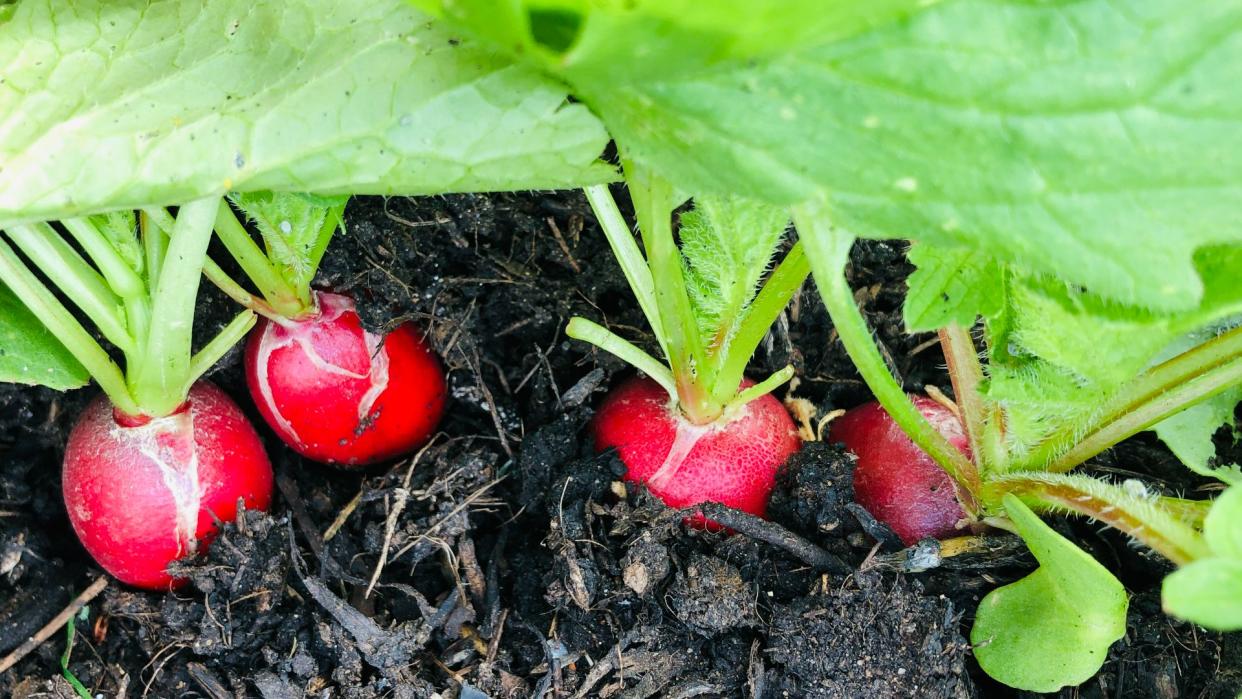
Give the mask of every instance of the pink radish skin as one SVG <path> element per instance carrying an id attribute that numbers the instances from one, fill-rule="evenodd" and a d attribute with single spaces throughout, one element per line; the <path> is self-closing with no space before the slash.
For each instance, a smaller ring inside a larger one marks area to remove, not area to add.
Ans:
<path id="1" fill-rule="evenodd" d="M 966 516 L 957 498 L 952 480 L 931 457 L 914 444 L 877 401 L 851 410 L 831 423 L 829 440 L 843 444 L 858 457 L 854 477 L 855 499 L 862 507 L 893 530 L 907 546 L 926 538 L 945 538 L 959 533 L 957 526 Z M 915 406 L 954 447 L 970 458 L 969 442 L 960 421 L 954 413 L 940 404 L 922 396 L 909 396 Z"/>
<path id="2" fill-rule="evenodd" d="M 168 575 L 165 568 L 172 562 L 204 551 L 217 531 L 217 523 L 235 520 L 239 498 L 251 510 L 266 510 L 271 502 L 272 470 L 261 441 L 239 408 L 219 388 L 201 381 L 191 389 L 187 402 L 177 413 L 161 418 L 132 418 L 116 414 L 105 396 L 91 402 L 70 434 L 64 460 L 63 493 L 70 521 L 87 551 L 107 572 L 128 585 L 154 590 L 169 589 L 184 583 Z"/>
<path id="3" fill-rule="evenodd" d="M 245 363 L 248 387 L 262 416 L 283 441 L 300 454 L 315 461 L 345 466 L 361 466 L 411 453 L 431 436 L 443 413 L 447 391 L 444 370 L 413 325 L 407 322 L 383 337 L 364 331 L 350 297 L 315 291 L 318 313 L 309 319 L 276 323 L 266 319 L 254 330 L 247 345 Z"/>
<path id="4" fill-rule="evenodd" d="M 643 484 L 670 507 L 681 508 L 705 502 L 716 502 L 759 516 L 764 516 L 778 469 L 802 444 L 792 419 L 780 402 L 769 394 L 752 401 L 710 425 L 693 425 L 672 405 L 667 392 L 656 382 L 646 378 L 632 378 L 612 390 L 599 409 L 593 424 L 596 450 L 616 449 L 627 470 L 625 480 Z M 695 523 L 711 524 L 700 518 Z"/>

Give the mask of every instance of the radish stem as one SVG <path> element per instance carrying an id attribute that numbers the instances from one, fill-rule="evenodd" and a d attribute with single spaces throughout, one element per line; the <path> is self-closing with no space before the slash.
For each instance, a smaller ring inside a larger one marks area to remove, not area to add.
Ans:
<path id="1" fill-rule="evenodd" d="M 999 406 L 990 406 L 980 391 L 984 378 L 983 368 L 969 330 L 954 322 L 939 331 L 940 340 L 945 356 L 957 403 L 975 462 L 982 471 L 1006 469 L 1008 460 L 1000 432 L 1003 416 Z"/>
<path id="2" fill-rule="evenodd" d="M 1160 501 L 1084 475 L 1041 473 L 1032 472 L 998 476 L 987 484 L 989 499 L 1000 500 L 1006 492 L 1016 495 L 1037 511 L 1076 512 L 1128 534 L 1178 565 L 1182 565 L 1209 554 L 1202 535 L 1178 516 L 1161 506 Z"/>
<path id="3" fill-rule="evenodd" d="M 1069 470 L 1114 444 L 1104 441 L 1120 434 L 1128 436 L 1154 424 L 1150 415 L 1171 415 L 1238 382 L 1235 371 L 1218 371 L 1225 365 L 1242 360 L 1242 327 L 1237 327 L 1149 369 L 1113 396 L 1089 424 L 1069 426 L 1050 437 L 1024 461 L 1027 469 L 1046 469 L 1061 472 Z M 1178 405 L 1177 400 L 1192 401 Z"/>
<path id="4" fill-rule="evenodd" d="M 794 374 L 793 366 L 787 365 L 764 380 L 752 386 L 737 393 L 735 397 L 726 404 L 725 411 L 741 406 L 773 391 L 791 379 Z"/>
<path id="5" fill-rule="evenodd" d="M 7 243 L 0 237 L 0 278 L 19 299 L 39 318 L 44 325 L 86 369 L 113 403 L 124 412 L 137 413 L 137 405 L 130 393 L 121 370 L 89 333 L 27 267 Z"/>
<path id="6" fill-rule="evenodd" d="M 141 362 L 129 368 L 131 389 L 137 402 L 147 414 L 158 416 L 169 414 L 184 402 L 190 363 L 194 311 L 198 288 L 216 214 L 222 200 L 217 197 L 194 201 L 180 207 L 165 256 L 158 284 L 152 291 L 152 315 L 150 329 Z"/>
<path id="7" fill-rule="evenodd" d="M 677 204 L 671 184 L 642 168 L 630 167 L 627 171 L 627 179 L 655 288 L 655 299 L 663 324 L 664 346 L 678 387 L 678 402 L 687 419 L 697 424 L 707 424 L 719 416 L 723 405 L 712 400 L 709 392 L 714 378 L 686 288 L 681 254 L 675 242 L 670 217 Z"/>
<path id="8" fill-rule="evenodd" d="M 667 349 L 663 334 L 663 327 L 655 294 L 654 283 L 650 270 L 634 236 L 606 185 L 594 185 L 584 190 L 593 211 L 621 269 L 663 352 L 667 355 Z"/>
<path id="9" fill-rule="evenodd" d="M 720 402 L 735 403 L 738 399 L 733 396 L 757 347 L 805 281 L 810 272 L 810 266 L 800 240 L 791 249 L 784 259 L 770 275 L 746 313 L 745 319 L 739 324 L 735 336 L 729 340 L 723 349 L 723 355 L 715 358 L 718 368 L 712 399 Z"/>
<path id="10" fill-rule="evenodd" d="M 864 380 L 882 406 L 914 442 L 935 460 L 959 486 L 959 498 L 968 513 L 979 514 L 980 475 L 975 465 L 945 439 L 916 408 L 893 376 L 876 346 L 845 278 L 845 270 L 854 237 L 828 222 L 820 205 L 804 204 L 793 208 L 794 218 L 819 290 L 842 344 Z"/>
<path id="11" fill-rule="evenodd" d="M 121 313 L 122 303 L 107 285 L 101 275 L 67 244 L 51 226 L 44 222 L 32 225 L 14 225 L 8 229 L 9 237 L 46 277 L 53 280 L 64 293 L 100 330 L 108 341 L 127 353 L 133 353 L 134 343 Z"/>
<path id="12" fill-rule="evenodd" d="M 1066 472 L 1123 440 L 1153 426 L 1167 418 L 1228 389 L 1235 384 L 1242 383 L 1242 358 L 1238 358 L 1209 370 L 1180 384 L 1176 384 L 1101 425 L 1078 440 L 1072 448 L 1046 466 L 1045 470 L 1053 472 Z"/>
<path id="13" fill-rule="evenodd" d="M 566 335 L 574 339 L 587 342 L 616 356 L 649 376 L 663 387 L 675 402 L 678 398 L 677 386 L 672 373 L 668 368 L 650 355 L 628 341 L 602 326 L 582 317 L 573 317 L 566 328 Z"/>
<path id="14" fill-rule="evenodd" d="M 187 378 L 184 385 L 184 393 L 188 393 L 191 387 L 201 376 L 221 359 L 230 349 L 244 338 L 246 334 L 256 323 L 256 317 L 254 313 L 248 310 L 240 313 L 197 353 L 193 355 L 190 361 Z"/>
<path id="15" fill-rule="evenodd" d="M 237 218 L 228 202 L 224 202 L 216 214 L 215 227 L 218 237 L 267 301 L 281 315 L 292 318 L 305 314 L 310 307 L 308 287 L 305 300 L 292 285 L 282 277 Z"/>

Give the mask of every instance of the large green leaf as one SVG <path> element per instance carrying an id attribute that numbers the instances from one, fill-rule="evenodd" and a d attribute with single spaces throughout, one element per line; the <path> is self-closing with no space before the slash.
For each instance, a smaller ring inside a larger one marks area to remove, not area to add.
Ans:
<path id="1" fill-rule="evenodd" d="M 743 60 L 783 53 L 790 49 L 845 38 L 907 14 L 920 4 L 917 0 L 873 0 L 866 2 L 835 0 L 547 0 L 410 0 L 414 5 L 465 28 L 515 54 L 526 57 L 579 85 L 610 89 L 616 85 L 694 74 L 712 66 L 735 64 Z"/>
<path id="2" fill-rule="evenodd" d="M 1092 292 L 1131 305 L 1159 310 L 1195 307 L 1204 293 L 1192 256 L 1200 246 L 1242 238 L 1242 91 L 1237 88 L 1237 66 L 1242 64 L 1242 5 L 1234 0 L 1205 0 L 1190 10 L 1180 0 L 1036 2 L 962 0 L 928 4 L 918 13 L 836 41 L 749 66 L 693 77 L 623 85 L 574 83 L 601 116 L 627 156 L 696 191 L 740 191 L 782 202 L 826 194 L 835 223 L 862 237 L 896 238 L 987 249 L 994 258 L 1083 285 Z"/>
<path id="3" fill-rule="evenodd" d="M 552 81 L 472 41 L 462 41 L 399 0 L 74 0 L 27 0 L 0 29 L 0 222 L 60 218 L 97 210 L 172 203 L 229 191 L 292 190 L 325 193 L 430 193 L 452 191 L 568 187 L 612 179 L 613 171 L 597 160 L 608 139 L 600 123 L 581 105 L 567 103 L 565 90 Z"/>
<path id="4" fill-rule="evenodd" d="M 987 674 L 1013 687 L 1038 692 L 1053 692 L 1064 686 L 1081 684 L 1097 672 L 1107 657 L 1108 648 L 1125 634 L 1128 601 L 1124 587 L 1099 563 L 1047 525 L 1014 495 L 1006 495 L 1004 501 L 1006 511 L 1041 567 L 1014 583 L 993 590 L 981 602 L 970 635 L 977 659 Z"/>
<path id="5" fill-rule="evenodd" d="M 0 281 L 0 383 L 14 383 L 42 385 L 58 390 L 66 390 L 83 386 L 90 380 L 87 372 L 69 352 L 4 284 Z"/>

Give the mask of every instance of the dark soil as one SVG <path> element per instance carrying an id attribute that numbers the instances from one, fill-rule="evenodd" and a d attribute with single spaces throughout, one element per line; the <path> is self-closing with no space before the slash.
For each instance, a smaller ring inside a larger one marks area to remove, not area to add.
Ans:
<path id="1" fill-rule="evenodd" d="M 69 670 L 95 695 L 137 697 L 696 697 L 939 697 L 1018 696 L 981 676 L 964 637 L 974 606 L 990 588 L 1020 577 L 1034 565 L 1011 540 L 998 536 L 992 551 L 912 573 L 934 550 L 911 556 L 851 502 L 850 460 L 833 446 L 810 443 L 782 473 L 765 537 L 695 531 L 644 493 L 622 484 L 615 457 L 593 454 L 585 434 L 594 401 L 626 368 L 610 357 L 563 336 L 564 323 L 576 313 L 603 322 L 627 337 L 649 343 L 644 324 L 581 195 L 571 193 L 356 200 L 320 278 L 323 285 L 357 296 L 365 322 L 380 329 L 410 318 L 422 325 L 449 368 L 452 403 L 437 440 L 416 457 L 363 472 L 344 472 L 304 462 L 268 436 L 280 487 L 272 514 L 250 513 L 223 532 L 208 557 L 185 568 L 194 586 L 179 594 L 140 593 L 111 584 L 78 622 Z M 40 390 L 0 385 L 0 658 L 37 630 L 101 573 L 76 544 L 59 499 L 59 461 L 66 431 L 89 392 L 59 396 Z M 1129 632 L 1098 676 L 1065 697 L 1233 697 L 1242 687 L 1242 643 L 1169 620 L 1159 612 L 1158 581 L 1164 566 L 1120 538 L 1083 525 L 1060 524 L 1120 575 L 1134 594 Z M 794 392 L 824 412 L 870 399 L 828 325 L 814 289 L 806 288 L 771 334 L 756 359 L 756 374 L 793 362 L 801 379 Z M 909 391 L 948 386 L 938 345 L 902 331 L 900 309 L 908 267 L 899 244 L 869 243 L 856 249 L 851 280 L 885 351 Z M 0 678 L 0 697 L 74 696 L 59 667 L 67 636 L 60 631 Z M 1171 492 L 1195 488 L 1154 441 L 1139 438 L 1099 461 L 1111 474 L 1140 464 Z M 249 410 L 236 353 L 211 377 Z M 233 311 L 206 291 L 204 327 L 218 326 Z"/>

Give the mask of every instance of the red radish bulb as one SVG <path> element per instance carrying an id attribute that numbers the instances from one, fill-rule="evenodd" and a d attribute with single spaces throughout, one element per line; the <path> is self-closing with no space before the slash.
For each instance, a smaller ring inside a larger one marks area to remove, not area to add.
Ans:
<path id="1" fill-rule="evenodd" d="M 446 402 L 446 379 L 441 365 L 412 323 L 405 323 L 381 338 L 363 329 L 350 297 L 315 291 L 318 313 L 309 319 L 277 323 L 263 319 L 248 340 L 245 359 L 246 376 L 250 391 L 267 424 L 296 452 L 315 461 L 346 466 L 364 465 L 407 454 L 426 441 L 437 426 Z"/>
<path id="2" fill-rule="evenodd" d="M 625 480 L 641 483 L 670 507 L 681 508 L 712 501 L 758 516 L 764 516 L 779 467 L 802 445 L 795 424 L 781 403 L 770 394 L 755 399 L 708 425 L 694 425 L 671 403 L 668 393 L 656 382 L 647 378 L 632 378 L 611 391 L 594 418 L 595 447 L 599 451 L 615 448 L 627 469 Z M 742 387 L 753 385 L 747 380 Z"/>
<path id="3" fill-rule="evenodd" d="M 854 479 L 855 500 L 877 519 L 890 527 L 907 546 L 927 537 L 942 538 L 958 533 L 957 525 L 966 516 L 957 498 L 952 480 L 928 454 L 915 445 L 877 401 L 851 410 L 831 423 L 829 441 L 844 444 L 857 458 Z M 943 405 L 922 396 L 909 396 L 915 406 L 954 447 L 970 458 L 969 442 L 959 418 Z"/>
<path id="4" fill-rule="evenodd" d="M 159 418 L 134 418 L 115 414 L 110 402 L 102 395 L 88 406 L 70 434 L 64 461 L 63 492 L 70 521 L 87 551 L 104 569 L 124 583 L 149 590 L 168 589 L 182 583 L 165 572 L 170 563 L 204 550 L 216 533 L 216 523 L 235 520 L 239 498 L 252 510 L 266 510 L 271 502 L 273 473 L 259 436 L 238 407 L 220 389 L 204 381 L 192 387 L 185 405 L 175 414 Z"/>

